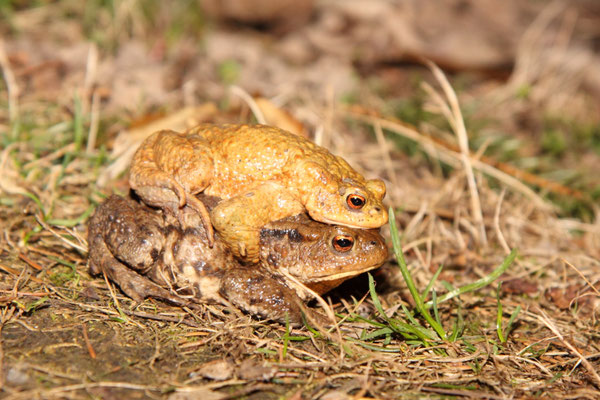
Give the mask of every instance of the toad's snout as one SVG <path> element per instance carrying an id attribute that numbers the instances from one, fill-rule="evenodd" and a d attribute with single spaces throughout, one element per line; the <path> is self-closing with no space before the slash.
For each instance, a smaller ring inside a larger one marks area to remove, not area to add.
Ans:
<path id="1" fill-rule="evenodd" d="M 381 208 L 377 206 L 375 207 L 373 207 L 369 212 L 370 215 L 373 216 L 377 215 L 381 213 Z"/>

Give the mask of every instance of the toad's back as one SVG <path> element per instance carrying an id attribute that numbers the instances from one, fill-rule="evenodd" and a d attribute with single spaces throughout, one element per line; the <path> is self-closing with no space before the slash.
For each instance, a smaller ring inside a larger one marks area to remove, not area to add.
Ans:
<path id="1" fill-rule="evenodd" d="M 258 184 L 268 181 L 278 183 L 289 188 L 295 188 L 301 191 L 310 190 L 311 187 L 302 187 L 302 182 L 296 181 L 299 170 L 308 162 L 321 166 L 340 181 L 347 177 L 358 183 L 365 183 L 364 178 L 353 169 L 346 161 L 304 138 L 278 128 L 264 125 L 200 125 L 187 132 L 188 135 L 197 135 L 205 139 L 211 148 L 214 166 L 212 184 L 207 187 L 205 194 L 227 198 L 251 189 Z M 318 182 L 311 182 L 310 186 L 314 186 Z"/>

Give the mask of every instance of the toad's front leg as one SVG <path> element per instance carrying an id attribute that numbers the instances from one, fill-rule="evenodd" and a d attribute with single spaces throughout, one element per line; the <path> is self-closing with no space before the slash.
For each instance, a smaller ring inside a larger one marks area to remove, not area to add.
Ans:
<path id="1" fill-rule="evenodd" d="M 302 313 L 309 316 L 308 320 L 316 322 L 321 325 L 327 325 L 331 323 L 321 314 L 304 306 L 301 300 L 296 293 L 282 282 L 273 277 L 257 265 L 237 268 L 228 271 L 223 278 L 220 289 L 221 296 L 239 308 L 249 313 L 263 318 L 285 323 L 287 318 L 294 325 L 302 325 Z"/>
<path id="2" fill-rule="evenodd" d="M 181 208 L 186 204 L 198 212 L 202 219 L 202 223 L 208 234 L 209 243 L 212 247 L 214 236 L 209 214 L 203 203 L 197 200 L 194 195 L 202 191 L 210 184 L 213 173 L 213 160 L 208 143 L 202 138 L 198 136 L 181 134 L 173 131 L 159 131 L 147 138 L 136 152 L 132 162 L 129 179 L 130 186 L 146 204 L 166 210 L 178 216 Z"/>
<path id="3" fill-rule="evenodd" d="M 259 249 L 260 229 L 267 223 L 304 212 L 304 207 L 293 192 L 279 185 L 272 183 L 266 183 L 247 193 L 221 202 L 211 211 L 211 219 L 215 228 L 219 233 L 222 239 L 238 259 L 248 263 L 257 263 L 259 256 Z"/>

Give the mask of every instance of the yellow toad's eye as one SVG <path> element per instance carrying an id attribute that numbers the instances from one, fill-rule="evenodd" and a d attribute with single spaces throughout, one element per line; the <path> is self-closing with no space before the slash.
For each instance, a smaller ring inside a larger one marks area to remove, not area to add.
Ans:
<path id="1" fill-rule="evenodd" d="M 332 243 L 335 250 L 341 252 L 346 252 L 352 249 L 354 243 L 354 239 L 350 236 L 346 235 L 338 235 L 333 238 Z"/>
<path id="2" fill-rule="evenodd" d="M 356 194 L 352 194 L 348 196 L 346 201 L 347 201 L 348 206 L 352 209 L 361 209 L 365 204 L 365 199 L 363 196 Z"/>

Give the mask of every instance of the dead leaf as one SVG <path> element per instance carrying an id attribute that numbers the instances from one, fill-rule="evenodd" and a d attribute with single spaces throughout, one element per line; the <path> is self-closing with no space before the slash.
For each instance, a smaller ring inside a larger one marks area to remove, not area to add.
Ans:
<path id="1" fill-rule="evenodd" d="M 532 295 L 538 292 L 538 285 L 531 281 L 524 278 L 515 278 L 502 283 L 502 292 L 506 293 L 517 294 L 525 294 Z"/>
<path id="2" fill-rule="evenodd" d="M 226 380 L 231 378 L 233 374 L 234 366 L 230 359 L 218 359 L 202 364 L 200 368 L 193 373 L 193 375 L 199 375 L 203 377 L 208 379 L 221 381 Z"/>
<path id="3" fill-rule="evenodd" d="M 338 390 L 334 390 L 327 393 L 320 397 L 320 400 L 348 400 L 352 399 L 352 396 L 344 392 Z"/>
<path id="4" fill-rule="evenodd" d="M 168 400 L 194 400 L 198 399 L 207 400 L 219 400 L 223 399 L 227 397 L 226 395 L 218 392 L 213 391 L 205 387 L 191 388 L 185 387 L 186 391 L 172 393 L 168 398 Z"/>
<path id="5" fill-rule="evenodd" d="M 245 359 L 240 365 L 238 371 L 238 375 L 240 379 L 252 381 L 266 381 L 271 379 L 277 372 L 277 368 L 273 366 L 269 366 L 251 359 Z"/>
<path id="6" fill-rule="evenodd" d="M 188 107 L 159 119 L 153 120 L 149 123 L 129 130 L 122 131 L 115 140 L 112 155 L 113 157 L 117 157 L 103 172 L 99 177 L 97 181 L 98 186 L 102 187 L 112 180 L 123 173 L 129 166 L 135 152 L 143 140 L 155 132 L 160 130 L 167 129 L 178 131 L 182 131 L 203 122 L 207 121 L 218 112 L 216 105 L 210 101 L 199 106 L 193 107 Z"/>
<path id="7" fill-rule="evenodd" d="M 266 121 L 269 125 L 273 125 L 302 137 L 308 138 L 308 134 L 303 124 L 287 111 L 278 107 L 269 100 L 262 97 L 258 97 L 254 99 L 254 101 L 260 109 Z"/>
<path id="8" fill-rule="evenodd" d="M 590 290 L 582 290 L 585 286 L 577 284 L 573 284 L 563 288 L 554 287 L 547 290 L 545 294 L 546 298 L 554 304 L 561 310 L 568 309 L 572 306 L 577 303 L 578 309 L 585 311 L 590 311 L 590 309 L 598 298 L 598 297 L 589 293 L 585 294 Z"/>

